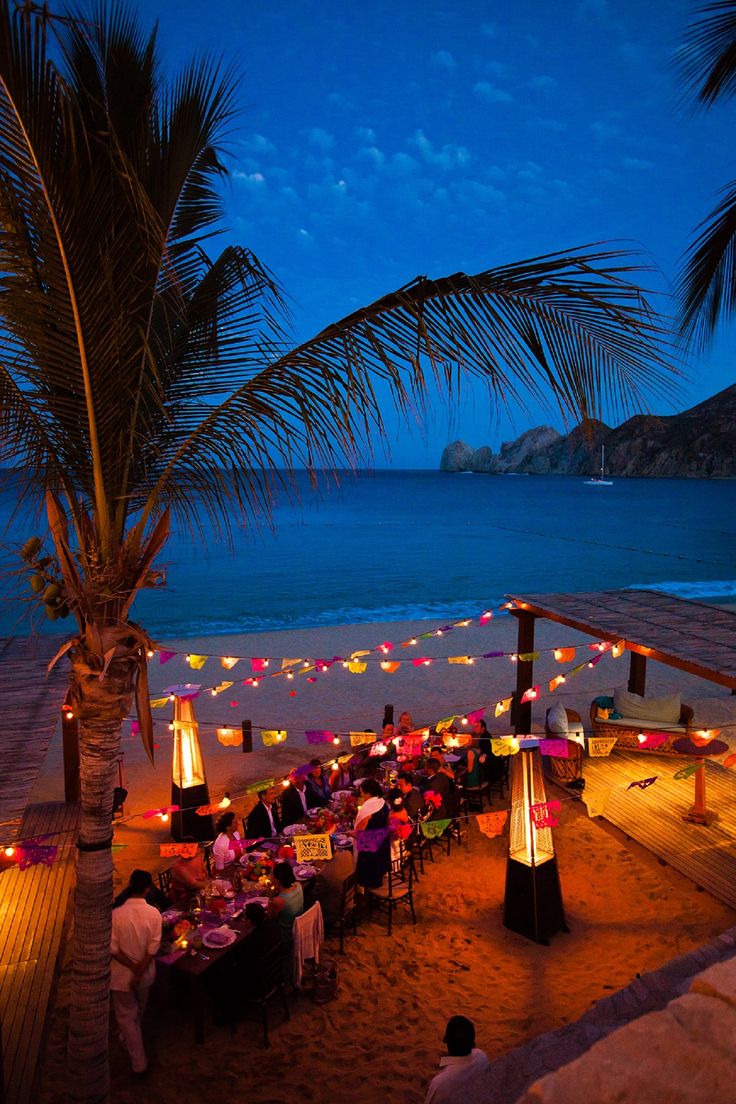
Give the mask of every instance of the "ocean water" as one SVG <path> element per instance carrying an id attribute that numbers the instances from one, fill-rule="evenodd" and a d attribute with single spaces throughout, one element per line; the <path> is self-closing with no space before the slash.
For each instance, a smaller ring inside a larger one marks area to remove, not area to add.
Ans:
<path id="1" fill-rule="evenodd" d="M 203 545 L 185 533 L 174 533 L 162 557 L 168 580 L 166 589 L 141 594 L 132 615 L 159 638 L 412 618 L 455 618 L 477 614 L 510 592 L 579 591 L 625 587 L 654 587 L 682 597 L 709 600 L 736 599 L 736 487 L 727 481 L 616 479 L 611 487 L 588 486 L 578 477 L 452 475 L 429 471 L 381 471 L 340 477 L 340 485 L 313 492 L 305 477 L 299 480 L 299 504 L 277 501 L 272 530 L 237 529 L 232 550 L 213 536 Z M 13 549 L 41 529 L 27 508 L 12 518 L 16 503 L 15 481 L 7 476 L 0 487 L 0 526 L 3 568 L 16 567 Z M 17 578 L 6 575 L 0 586 L 0 634 L 23 633 L 42 624 L 37 615 L 32 626 Z"/>

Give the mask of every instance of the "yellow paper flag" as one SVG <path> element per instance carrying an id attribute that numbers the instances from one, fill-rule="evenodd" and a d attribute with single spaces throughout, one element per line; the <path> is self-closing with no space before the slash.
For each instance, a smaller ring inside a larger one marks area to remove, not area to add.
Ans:
<path id="1" fill-rule="evenodd" d="M 286 730 L 261 730 L 261 736 L 263 744 L 268 747 L 273 746 L 286 740 L 287 734 Z"/>
<path id="2" fill-rule="evenodd" d="M 359 650 L 353 652 L 350 657 L 352 661 L 353 660 L 357 659 L 363 656 L 371 654 L 370 650 Z"/>
<path id="3" fill-rule="evenodd" d="M 192 669 L 201 669 L 205 664 L 208 658 L 206 655 L 201 655 L 189 654 L 187 657 L 187 662 Z"/>
<path id="4" fill-rule="evenodd" d="M 367 663 L 352 660 L 347 663 L 347 669 L 352 673 L 357 674 L 361 674 L 365 672 L 367 668 Z"/>
<path id="5" fill-rule="evenodd" d="M 519 751 L 519 740 L 515 737 L 507 738 L 491 739 L 491 746 L 493 754 L 497 756 L 507 756 L 515 754 Z"/>
<path id="6" fill-rule="evenodd" d="M 448 664 L 469 664 L 470 660 L 470 656 L 464 655 L 466 656 L 452 656 L 448 657 Z"/>
<path id="7" fill-rule="evenodd" d="M 510 697 L 497 703 L 495 707 L 495 718 L 501 715 L 510 710 L 512 700 L 511 696 Z"/>
<path id="8" fill-rule="evenodd" d="M 363 732 L 351 731 L 349 735 L 351 747 L 355 747 L 367 744 L 374 743 L 376 740 L 376 732 Z"/>
<path id="9" fill-rule="evenodd" d="M 400 662 L 396 661 L 381 661 L 380 666 L 381 670 L 387 673 L 391 674 L 395 672 L 400 666 Z"/>
<path id="10" fill-rule="evenodd" d="M 610 786 L 595 793 L 589 793 L 584 795 L 584 799 L 589 817 L 592 818 L 604 815 L 604 812 L 610 792 Z"/>
<path id="11" fill-rule="evenodd" d="M 213 693 L 218 694 L 231 687 L 235 683 L 232 681 L 223 681 L 213 688 Z"/>
<path id="12" fill-rule="evenodd" d="M 452 715 L 437 722 L 435 728 L 437 733 L 439 734 L 447 730 L 451 726 L 455 719 L 455 715 Z"/>
<path id="13" fill-rule="evenodd" d="M 163 708 L 169 701 L 169 697 L 162 697 L 164 698 L 153 699 L 149 702 L 152 709 L 156 709 Z"/>
<path id="14" fill-rule="evenodd" d="M 302 658 L 282 658 L 281 667 L 282 670 L 292 667 L 302 662 Z"/>
<path id="15" fill-rule="evenodd" d="M 502 833 L 508 817 L 508 810 L 479 814 L 476 817 L 480 831 L 485 835 L 490 838 L 498 836 Z"/>
<path id="16" fill-rule="evenodd" d="M 610 754 L 617 741 L 617 737 L 589 737 L 588 742 L 588 752 L 591 757 L 604 757 Z"/>
<path id="17" fill-rule="evenodd" d="M 296 862 L 301 863 L 309 863 L 316 860 L 330 859 L 332 855 L 329 834 L 305 834 L 292 837 L 296 855 Z"/>
<path id="18" fill-rule="evenodd" d="M 517 659 L 523 662 L 530 662 L 539 660 L 541 654 L 537 651 L 532 652 L 524 653 L 519 653 Z"/>

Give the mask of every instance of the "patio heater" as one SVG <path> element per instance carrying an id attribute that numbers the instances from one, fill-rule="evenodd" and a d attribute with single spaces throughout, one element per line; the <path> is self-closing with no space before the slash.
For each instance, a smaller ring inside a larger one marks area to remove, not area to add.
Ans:
<path id="1" fill-rule="evenodd" d="M 197 816 L 196 807 L 209 804 L 209 794 L 198 733 L 198 729 L 192 697 L 174 692 L 172 785 L 171 804 L 180 806 L 180 811 L 172 814 L 171 831 L 173 839 L 179 841 L 185 836 L 191 836 L 200 841 L 212 839 L 213 835 L 212 817 L 206 816 Z"/>
<path id="2" fill-rule="evenodd" d="M 514 758 L 512 778 L 510 837 L 509 855 L 507 861 L 503 921 L 505 927 L 539 943 L 548 945 L 549 937 L 559 931 L 568 932 L 562 897 L 551 827 L 536 828 L 531 807 L 546 801 L 540 757 L 537 751 L 520 751 Z"/>

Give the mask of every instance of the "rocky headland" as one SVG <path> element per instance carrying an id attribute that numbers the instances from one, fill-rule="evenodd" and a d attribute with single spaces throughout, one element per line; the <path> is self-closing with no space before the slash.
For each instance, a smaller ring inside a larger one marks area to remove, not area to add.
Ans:
<path id="1" fill-rule="evenodd" d="M 625 477 L 736 478 L 736 384 L 703 402 L 674 416 L 638 415 L 613 428 L 598 420 L 578 425 L 569 434 L 562 434 L 550 426 L 541 426 L 528 430 L 512 441 L 503 443 L 496 454 L 487 444 L 476 449 L 461 440 L 448 444 L 441 455 L 440 470 L 450 472 L 471 472 L 489 474 L 520 474 L 589 475 L 599 472 L 601 445 L 605 445 L 606 469 L 613 477 Z"/>

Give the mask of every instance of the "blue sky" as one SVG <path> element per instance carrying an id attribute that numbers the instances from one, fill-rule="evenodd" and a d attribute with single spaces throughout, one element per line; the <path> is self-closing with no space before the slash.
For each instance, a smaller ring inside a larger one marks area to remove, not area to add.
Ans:
<path id="1" fill-rule="evenodd" d="M 143 0 L 141 14 L 160 20 L 162 54 L 173 66 L 194 49 L 215 50 L 242 69 L 241 115 L 230 143 L 231 180 L 227 198 L 231 237 L 248 246 L 275 271 L 293 299 L 298 340 L 421 273 L 436 277 L 460 270 L 469 272 L 602 239 L 626 239 L 650 252 L 669 280 L 697 222 L 712 208 L 715 191 L 734 176 L 729 140 L 734 111 L 726 104 L 705 115 L 683 109 L 672 59 L 692 6 L 675 0 L 646 4 L 639 0 L 518 0 L 514 2 L 382 0 L 274 0 L 264 3 Z M 436 467 L 443 444 L 454 437 L 494 446 L 549 416 L 537 411 L 497 420 L 482 393 L 470 391 L 450 409 L 437 397 L 421 433 L 391 425 L 391 462 L 396 467 Z M 683 406 L 702 399 L 733 382 L 730 332 L 722 334 L 709 354 L 693 364 Z"/>

